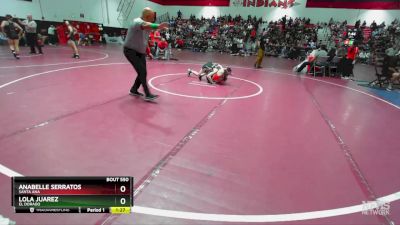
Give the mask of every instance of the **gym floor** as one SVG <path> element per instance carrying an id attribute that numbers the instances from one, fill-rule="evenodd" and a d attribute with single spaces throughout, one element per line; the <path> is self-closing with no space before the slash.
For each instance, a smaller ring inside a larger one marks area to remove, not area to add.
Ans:
<path id="1" fill-rule="evenodd" d="M 356 82 L 333 78 L 296 75 L 291 70 L 299 61 L 268 57 L 264 58 L 263 69 L 253 69 L 255 57 L 241 57 L 215 53 L 195 53 L 188 51 L 173 51 L 178 61 L 147 61 L 148 79 L 152 91 L 161 97 L 154 102 L 146 102 L 137 97 L 129 96 L 128 92 L 137 73 L 122 55 L 122 46 L 96 46 L 81 48 L 81 60 L 72 59 L 71 50 L 65 47 L 44 47 L 44 55 L 28 55 L 28 48 L 22 48 L 21 60 L 15 60 L 6 47 L 1 46 L 0 54 L 0 214 L 21 224 L 172 224 L 265 224 L 381 224 L 400 223 L 400 137 L 400 93 L 375 90 L 360 86 Z M 11 204 L 10 175 L 38 176 L 135 176 L 135 213 L 130 215 L 76 214 L 53 215 L 43 214 L 14 214 Z M 188 67 L 197 70 L 209 60 L 233 67 L 233 74 L 224 86 L 212 86 L 186 75 Z M 364 215 L 362 201 L 378 200 L 390 203 L 389 216 Z M 356 79 L 373 79 L 373 67 L 358 64 L 355 69 Z"/>

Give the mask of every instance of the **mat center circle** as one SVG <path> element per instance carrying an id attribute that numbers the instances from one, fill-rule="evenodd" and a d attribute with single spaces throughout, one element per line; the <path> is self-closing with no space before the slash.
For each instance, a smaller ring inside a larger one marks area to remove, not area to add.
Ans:
<path id="1" fill-rule="evenodd" d="M 177 73 L 173 74 L 166 74 L 155 76 L 149 80 L 149 86 L 158 91 L 164 93 L 181 97 L 212 100 L 233 100 L 251 98 L 259 95 L 263 92 L 263 88 L 258 84 L 252 81 L 246 79 L 230 76 L 227 82 L 222 85 L 211 85 L 203 81 L 199 81 L 198 77 L 189 77 L 184 73 Z"/>

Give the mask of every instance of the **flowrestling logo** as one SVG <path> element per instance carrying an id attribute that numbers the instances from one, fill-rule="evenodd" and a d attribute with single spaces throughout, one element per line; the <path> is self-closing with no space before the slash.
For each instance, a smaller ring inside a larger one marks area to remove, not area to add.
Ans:
<path id="1" fill-rule="evenodd" d="M 300 4 L 294 0 L 233 0 L 232 3 L 233 6 L 240 7 L 264 7 L 281 8 L 286 9 Z"/>
<path id="2" fill-rule="evenodd" d="M 381 201 L 377 200 L 379 201 L 362 201 L 363 208 L 362 213 L 362 215 L 373 215 L 388 216 L 390 213 L 390 204 L 387 202 Z"/>

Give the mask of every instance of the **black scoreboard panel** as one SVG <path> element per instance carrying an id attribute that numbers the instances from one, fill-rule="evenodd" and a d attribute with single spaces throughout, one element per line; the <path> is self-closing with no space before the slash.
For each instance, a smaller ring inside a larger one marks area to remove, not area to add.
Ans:
<path id="1" fill-rule="evenodd" d="M 360 9 L 400 9 L 400 0 L 350 0 L 352 1 L 346 0 L 307 0 L 307 2 L 306 7 L 327 8 L 339 8 Z"/>

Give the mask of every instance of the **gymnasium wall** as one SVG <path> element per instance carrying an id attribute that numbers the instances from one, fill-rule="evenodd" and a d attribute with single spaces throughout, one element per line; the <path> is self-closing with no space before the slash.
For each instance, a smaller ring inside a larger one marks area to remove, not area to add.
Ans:
<path id="1" fill-rule="evenodd" d="M 231 0 L 230 7 L 212 7 L 180 6 L 168 6 L 160 8 L 160 13 L 167 12 L 176 17 L 178 9 L 180 9 L 184 17 L 188 17 L 192 14 L 199 16 L 209 17 L 230 14 L 233 16 L 239 14 L 243 16 L 252 15 L 261 16 L 267 20 L 276 20 L 280 18 L 284 15 L 295 17 L 307 17 L 311 18 L 312 22 L 327 21 L 332 17 L 337 20 L 341 21 L 346 20 L 351 24 L 354 24 L 359 18 L 361 21 L 366 20 L 368 24 L 374 20 L 378 23 L 386 21 L 386 24 L 393 21 L 396 17 L 400 19 L 400 10 L 368 10 L 346 9 L 316 8 L 306 8 L 306 0 L 295 0 L 294 6 L 289 8 L 267 7 L 254 7 L 256 6 L 243 7 L 243 0 Z M 254 2 L 266 2 L 263 0 L 257 0 Z"/>
<path id="2" fill-rule="evenodd" d="M 367 10 L 345 9 L 315 8 L 306 8 L 306 0 L 295 0 L 294 6 L 285 9 L 281 7 L 254 7 L 256 6 L 243 7 L 243 0 L 231 0 L 229 7 L 176 6 L 164 6 L 145 0 L 136 0 L 130 16 L 127 21 L 121 23 L 117 20 L 118 16 L 117 8 L 120 0 L 32 0 L 31 2 L 18 0 L 1 0 L 0 15 L 10 14 L 17 17 L 24 18 L 29 14 L 33 15 L 34 19 L 39 20 L 44 16 L 44 20 L 61 22 L 65 19 L 101 23 L 109 27 L 127 27 L 132 19 L 132 18 L 140 16 L 142 9 L 147 6 L 151 7 L 156 10 L 158 15 L 168 12 L 171 15 L 176 16 L 177 11 L 180 9 L 186 18 L 193 14 L 199 17 L 203 16 L 208 18 L 214 16 L 229 14 L 233 16 L 240 14 L 246 17 L 250 14 L 257 17 L 262 16 L 264 20 L 276 20 L 280 18 L 284 15 L 295 17 L 310 17 L 312 22 L 327 21 L 332 17 L 338 20 L 347 20 L 350 24 L 354 24 L 357 19 L 364 20 L 370 23 L 374 20 L 378 23 L 385 21 L 389 23 L 396 17 L 400 19 L 400 10 Z M 84 13 L 84 18 L 80 18 L 80 13 Z M 266 2 L 263 0 L 256 0 L 256 2 Z"/>
<path id="3" fill-rule="evenodd" d="M 61 22 L 65 19 L 71 20 L 101 23 L 105 26 L 112 27 L 124 27 L 126 24 L 117 20 L 118 16 L 117 8 L 120 0 L 34 0 L 30 1 L 12 0 L 0 0 L 1 4 L 0 9 L 0 16 L 4 16 L 9 13 L 15 17 L 24 18 L 28 15 L 31 14 L 35 20 L 41 20 L 43 15 L 45 21 L 50 21 Z M 139 12 L 146 6 L 157 8 L 159 5 L 155 3 L 144 0 L 136 0 L 131 14 L 139 15 Z M 84 14 L 84 18 L 79 17 L 82 12 Z"/>

